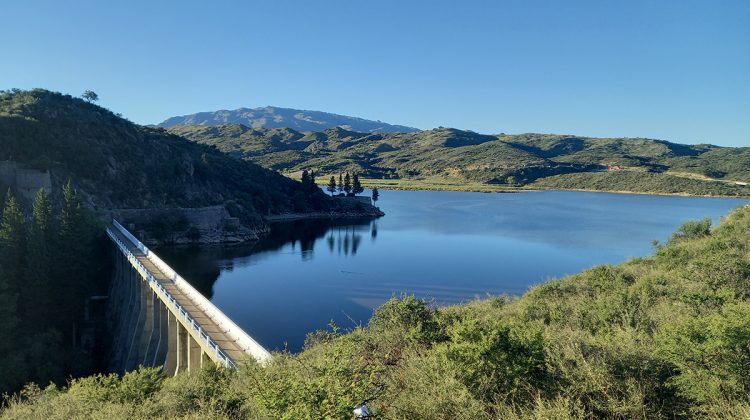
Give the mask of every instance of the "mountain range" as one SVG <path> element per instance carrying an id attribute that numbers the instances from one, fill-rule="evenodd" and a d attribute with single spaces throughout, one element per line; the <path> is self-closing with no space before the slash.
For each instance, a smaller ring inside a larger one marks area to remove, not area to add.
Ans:
<path id="1" fill-rule="evenodd" d="M 268 106 L 259 108 L 241 108 L 234 110 L 221 110 L 210 112 L 203 112 L 170 118 L 157 125 L 161 127 L 168 128 L 178 125 L 209 125 L 240 124 L 253 128 L 289 128 L 300 131 L 319 131 L 335 127 L 341 127 L 347 130 L 369 133 L 411 132 L 420 131 L 415 128 L 359 118 L 317 111 L 312 111 Z"/>

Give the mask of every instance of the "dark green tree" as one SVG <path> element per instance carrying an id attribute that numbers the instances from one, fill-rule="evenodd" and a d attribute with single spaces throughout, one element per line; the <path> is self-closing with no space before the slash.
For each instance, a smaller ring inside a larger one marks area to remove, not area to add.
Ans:
<path id="1" fill-rule="evenodd" d="M 364 192 L 364 189 L 361 184 L 359 178 L 358 174 L 353 175 L 353 180 L 352 191 L 355 195 Z"/>
<path id="2" fill-rule="evenodd" d="M 64 243 L 67 241 L 74 241 L 82 239 L 83 229 L 82 210 L 82 206 L 76 190 L 72 185 L 70 179 L 63 188 L 63 201 L 60 216 L 60 238 L 63 242 L 64 247 L 68 247 L 69 243 Z"/>
<path id="3" fill-rule="evenodd" d="M 344 178 L 344 186 L 343 188 L 347 195 L 351 193 L 352 189 L 351 178 L 349 173 L 347 172 Z"/>
<path id="4" fill-rule="evenodd" d="M 331 176 L 331 177 L 327 186 L 327 192 L 328 190 L 331 194 L 332 197 L 334 194 L 337 190 L 337 186 L 336 181 L 334 176 Z"/>
<path id="5" fill-rule="evenodd" d="M 377 202 L 379 198 L 379 192 L 377 188 L 373 188 L 372 193 L 372 200 L 373 202 Z"/>
<path id="6" fill-rule="evenodd" d="M 309 173 L 306 169 L 302 171 L 301 178 L 301 182 L 305 189 L 309 188 L 310 181 L 310 177 Z"/>
<path id="7" fill-rule="evenodd" d="M 340 193 L 344 192 L 344 185 L 343 176 L 340 172 L 339 174 L 338 185 L 338 190 Z"/>
<path id="8" fill-rule="evenodd" d="M 314 192 L 315 189 L 317 189 L 316 175 L 314 170 L 310 170 L 309 177 L 310 175 L 310 182 L 311 192 Z"/>
<path id="9" fill-rule="evenodd" d="M 82 308 L 85 283 L 88 276 L 87 268 L 89 267 L 91 244 L 86 225 L 86 218 L 78 195 L 69 180 L 63 189 L 63 201 L 60 216 L 60 224 L 58 238 L 59 250 L 56 254 L 56 265 L 60 268 L 56 281 L 60 282 L 62 289 L 61 293 L 67 306 L 64 311 L 68 320 L 75 318 L 79 309 Z"/>
<path id="10" fill-rule="evenodd" d="M 18 293 L 22 285 L 26 258 L 26 243 L 25 218 L 18 203 L 10 190 L 7 192 L 0 228 L 0 266 L 2 266 L 4 275 L 12 293 Z"/>
<path id="11" fill-rule="evenodd" d="M 52 204 L 46 191 L 43 187 L 37 193 L 33 206 L 27 243 L 27 266 L 25 270 L 25 287 L 21 304 L 23 317 L 32 328 L 42 328 L 47 324 L 44 319 L 51 319 L 59 286 L 52 281 L 54 263 L 53 259 L 54 239 Z"/>
<path id="12" fill-rule="evenodd" d="M 17 342 L 13 337 L 18 337 L 17 331 L 18 319 L 16 310 L 17 292 L 12 288 L 5 268 L 8 263 L 13 263 L 6 256 L 6 246 L 11 244 L 3 241 L 0 245 L 0 286 L 0 338 L 0 356 L 0 392 L 10 391 L 23 380 L 23 372 L 20 366 L 21 358 L 16 350 Z M 3 234 L 9 233 L 5 225 L 6 217 L 3 209 Z M 7 208 L 7 197 L 4 209 Z"/>
<path id="13" fill-rule="evenodd" d="M 85 90 L 83 94 L 82 93 L 82 98 L 88 102 L 91 103 L 98 101 L 99 98 L 97 94 L 93 91 L 89 90 Z"/>

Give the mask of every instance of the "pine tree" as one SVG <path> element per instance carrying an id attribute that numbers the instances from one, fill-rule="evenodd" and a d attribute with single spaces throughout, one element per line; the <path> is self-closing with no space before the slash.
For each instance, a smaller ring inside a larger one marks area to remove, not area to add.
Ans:
<path id="1" fill-rule="evenodd" d="M 73 240 L 78 233 L 78 226 L 81 216 L 81 204 L 76 191 L 73 187 L 70 179 L 63 188 L 63 203 L 60 216 L 60 233 L 61 239 L 66 239 Z"/>
<path id="2" fill-rule="evenodd" d="M 7 246 L 12 246 L 13 241 L 2 240 L 0 244 L 0 338 L 0 356 L 0 392 L 5 392 L 14 389 L 23 379 L 23 372 L 19 367 L 20 362 L 16 348 L 18 335 L 17 330 L 18 320 L 16 308 L 17 296 L 16 288 L 11 285 L 8 268 L 12 270 L 14 262 L 6 253 L 8 251 Z M 2 227 L 0 233 L 3 238 L 14 238 L 15 224 L 15 209 L 17 205 L 9 190 L 3 210 Z"/>
<path id="3" fill-rule="evenodd" d="M 58 236 L 59 250 L 56 254 L 56 266 L 60 268 L 56 280 L 60 283 L 61 293 L 64 297 L 67 306 L 64 310 L 67 314 L 67 320 L 76 316 L 76 311 L 83 305 L 81 298 L 87 277 L 88 260 L 91 256 L 87 254 L 90 250 L 85 218 L 80 200 L 70 181 L 69 180 L 63 189 L 63 200 L 60 218 L 60 226 Z"/>
<path id="4" fill-rule="evenodd" d="M 373 202 L 377 202 L 379 198 L 379 192 L 377 188 L 373 188 L 372 193 L 372 200 Z"/>
<path id="5" fill-rule="evenodd" d="M 361 184 L 359 178 L 358 174 L 353 175 L 353 180 L 352 191 L 355 195 L 364 192 L 364 189 Z"/>
<path id="6" fill-rule="evenodd" d="M 337 186 L 336 181 L 334 176 L 331 176 L 331 177 L 328 184 L 327 189 L 331 194 L 332 197 L 337 190 Z"/>
<path id="7" fill-rule="evenodd" d="M 11 191 L 8 191 L 0 225 L 0 264 L 3 268 L 3 273 L 12 293 L 17 293 L 21 288 L 23 281 L 23 275 L 25 267 L 26 253 L 26 244 L 25 219 L 19 205 Z"/>
<path id="8" fill-rule="evenodd" d="M 341 173 L 339 173 L 338 187 L 338 191 L 341 193 L 344 192 L 344 184 L 343 177 Z"/>
<path id="9" fill-rule="evenodd" d="M 52 268 L 54 264 L 53 257 L 53 230 L 52 205 L 46 190 L 42 188 L 38 191 L 33 205 L 32 214 L 27 244 L 27 266 L 25 272 L 25 287 L 22 291 L 21 302 L 23 318 L 34 328 L 41 328 L 48 324 L 44 320 L 54 313 L 55 301 L 54 297 L 58 296 L 59 288 L 52 280 L 54 276 Z"/>
<path id="10" fill-rule="evenodd" d="M 343 188 L 347 195 L 351 193 L 352 189 L 351 180 L 350 174 L 347 172 L 344 178 L 344 188 Z"/>
<path id="11" fill-rule="evenodd" d="M 302 173 L 301 178 L 301 182 L 305 190 L 309 190 L 310 178 L 310 176 L 307 170 L 303 170 Z"/>
<path id="12" fill-rule="evenodd" d="M 310 191 L 313 192 L 317 189 L 316 175 L 314 170 L 311 170 L 309 176 L 310 174 Z"/>

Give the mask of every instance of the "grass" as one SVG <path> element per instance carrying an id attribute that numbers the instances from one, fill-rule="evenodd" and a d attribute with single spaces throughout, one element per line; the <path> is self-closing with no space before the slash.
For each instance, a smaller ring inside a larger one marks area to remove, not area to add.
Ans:
<path id="1" fill-rule="evenodd" d="M 367 179 L 365 178 L 361 180 L 363 186 L 367 188 L 372 188 L 396 190 L 419 190 L 442 191 L 456 191 L 479 192 L 490 193 L 513 192 L 519 191 L 518 188 L 488 184 L 477 182 L 468 182 L 457 179 L 447 179 L 434 177 L 427 179 Z"/>

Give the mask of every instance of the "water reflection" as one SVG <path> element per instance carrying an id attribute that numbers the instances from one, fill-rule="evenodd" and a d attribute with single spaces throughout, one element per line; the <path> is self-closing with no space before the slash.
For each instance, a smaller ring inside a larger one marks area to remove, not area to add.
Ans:
<path id="1" fill-rule="evenodd" d="M 646 255 L 652 251 L 651 240 L 664 241 L 684 220 L 711 217 L 716 221 L 733 207 L 748 202 L 741 200 L 555 192 L 508 194 L 388 191 L 378 203 L 388 215 L 376 220 L 310 220 L 274 224 L 271 235 L 256 243 L 244 246 L 159 249 L 161 256 L 254 338 L 269 348 L 300 350 L 306 333 L 328 326 L 331 319 L 344 328 L 366 323 L 375 308 L 395 294 L 406 293 L 434 300 L 439 305 L 454 303 L 491 294 L 521 294 L 533 284 L 582 270 L 596 264 L 618 263 L 632 256 Z"/>
<path id="2" fill-rule="evenodd" d="M 363 232 L 371 232 L 370 238 L 373 242 L 377 235 L 377 220 L 366 219 L 333 220 L 323 219 L 314 219 L 272 224 L 272 234 L 255 243 L 229 246 L 212 245 L 206 246 L 163 247 L 154 249 L 161 257 L 171 265 L 199 291 L 210 300 L 214 295 L 213 286 L 223 271 L 230 273 L 238 266 L 252 265 L 252 257 L 262 258 L 264 253 L 273 254 L 285 247 L 289 247 L 292 253 L 298 253 L 303 261 L 311 261 L 314 257 L 316 244 L 324 237 L 330 254 L 342 256 L 356 256 L 362 242 Z"/>

